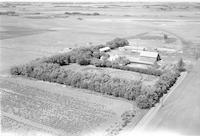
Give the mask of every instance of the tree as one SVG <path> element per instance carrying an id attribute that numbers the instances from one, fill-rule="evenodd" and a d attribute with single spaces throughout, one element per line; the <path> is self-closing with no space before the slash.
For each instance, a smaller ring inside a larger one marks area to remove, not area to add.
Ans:
<path id="1" fill-rule="evenodd" d="M 141 95 L 137 97 L 136 100 L 137 106 L 142 109 L 147 109 L 151 107 L 152 107 L 152 103 L 149 102 L 151 101 L 149 101 L 147 96 L 145 95 Z"/>
<path id="2" fill-rule="evenodd" d="M 177 64 L 177 68 L 180 72 L 185 71 L 185 67 L 184 69 L 185 64 L 186 63 L 184 63 L 182 58 L 180 58 Z"/>
<path id="3" fill-rule="evenodd" d="M 100 59 L 101 55 L 102 54 L 98 51 L 94 51 L 93 53 L 93 57 L 94 57 L 98 59 Z"/>
<path id="4" fill-rule="evenodd" d="M 91 62 L 91 64 L 96 66 L 97 67 L 101 67 L 103 65 L 103 61 L 99 59 L 92 59 Z"/>
<path id="5" fill-rule="evenodd" d="M 126 39 L 122 38 L 117 38 L 113 39 L 113 40 L 106 43 L 106 45 L 110 47 L 112 49 L 114 49 L 120 47 L 127 46 L 129 43 Z"/>
<path id="6" fill-rule="evenodd" d="M 84 57 L 81 57 L 77 58 L 77 63 L 81 65 L 89 65 L 90 64 L 90 60 Z"/>
<path id="7" fill-rule="evenodd" d="M 13 75 L 20 75 L 21 73 L 19 66 L 17 66 L 19 67 L 15 66 L 10 69 L 10 73 Z"/>
<path id="8" fill-rule="evenodd" d="M 168 35 L 166 34 L 164 34 L 164 40 L 167 40 L 168 39 Z"/>
<path id="9" fill-rule="evenodd" d="M 121 57 L 121 56 L 117 58 L 114 62 L 115 62 L 123 66 L 128 65 L 126 64 L 130 64 L 130 60 L 125 57 Z"/>

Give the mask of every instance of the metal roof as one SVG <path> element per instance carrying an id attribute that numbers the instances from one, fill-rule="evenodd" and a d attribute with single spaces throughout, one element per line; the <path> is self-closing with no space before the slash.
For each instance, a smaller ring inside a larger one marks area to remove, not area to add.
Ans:
<path id="1" fill-rule="evenodd" d="M 145 51 L 141 51 L 140 54 L 141 57 L 146 57 L 157 58 L 159 54 L 157 53 L 159 52 L 155 52 Z"/>
<path id="2" fill-rule="evenodd" d="M 99 49 L 100 51 L 101 52 L 110 50 L 110 47 L 106 47 Z"/>

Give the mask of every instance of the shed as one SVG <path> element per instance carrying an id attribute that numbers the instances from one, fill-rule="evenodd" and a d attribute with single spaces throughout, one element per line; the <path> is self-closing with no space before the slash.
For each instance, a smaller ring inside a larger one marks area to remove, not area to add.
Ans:
<path id="1" fill-rule="evenodd" d="M 99 51 L 101 52 L 105 52 L 110 51 L 110 47 L 102 47 L 104 48 L 100 48 Z"/>
<path id="2" fill-rule="evenodd" d="M 158 61 L 162 59 L 161 58 L 158 52 L 143 51 L 141 51 L 140 54 L 140 59 L 141 61 L 145 61 L 149 63 L 152 63 L 153 65 L 153 63 Z"/>

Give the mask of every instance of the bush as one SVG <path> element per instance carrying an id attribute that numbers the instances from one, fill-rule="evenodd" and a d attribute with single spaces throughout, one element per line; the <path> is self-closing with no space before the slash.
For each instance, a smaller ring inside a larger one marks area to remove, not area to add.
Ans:
<path id="1" fill-rule="evenodd" d="M 121 57 L 115 62 L 108 61 L 107 59 L 109 56 L 109 55 L 104 53 L 100 53 L 99 49 L 103 47 L 105 47 L 105 45 L 96 45 L 98 46 L 84 47 L 74 49 L 67 53 L 64 53 L 56 55 L 38 60 L 41 63 L 52 63 L 60 65 L 60 66 L 67 65 L 70 63 L 77 63 L 81 65 L 90 65 L 90 64 L 94 65 L 98 67 L 110 67 L 118 69 L 131 71 L 158 76 L 159 76 L 163 73 L 159 70 L 153 69 L 146 69 L 136 68 L 125 66 L 126 65 L 130 63 L 130 62 L 128 59 Z M 116 48 L 128 45 L 129 44 L 127 40 L 122 38 L 115 38 L 115 39 L 109 42 L 107 42 L 107 45 L 111 46 L 113 49 Z M 102 61 L 103 60 L 99 60 L 103 55 L 105 59 Z"/>
<path id="2" fill-rule="evenodd" d="M 89 65 L 90 64 L 90 60 L 86 58 L 82 57 L 77 58 L 77 61 L 76 62 L 81 65 Z"/>
<path id="3" fill-rule="evenodd" d="M 63 65 L 68 65 L 70 62 L 70 55 L 69 57 L 68 53 L 62 53 L 64 54 L 60 54 L 45 58 L 41 59 L 43 61 L 41 62 L 48 63 L 53 63 L 58 64 L 62 66 Z"/>
<path id="4" fill-rule="evenodd" d="M 103 53 L 101 55 L 101 60 L 104 60 L 105 61 L 106 59 L 107 61 L 110 56 L 109 54 Z"/>
<path id="5" fill-rule="evenodd" d="M 122 38 L 117 38 L 113 39 L 113 40 L 106 43 L 106 45 L 110 47 L 111 49 L 115 49 L 116 48 L 125 46 L 129 45 L 129 43 L 126 39 Z"/>
<path id="6" fill-rule="evenodd" d="M 138 107 L 142 109 L 147 109 L 152 107 L 152 103 L 151 103 L 146 95 L 140 95 L 140 96 L 136 98 L 136 102 Z"/>
<path id="7" fill-rule="evenodd" d="M 155 93 L 156 89 L 154 86 L 145 86 L 147 87 L 143 87 L 141 91 L 141 94 L 136 100 L 138 107 L 143 108 L 149 108 L 153 106 L 158 102 L 159 98 L 156 92 Z"/>
<path id="8" fill-rule="evenodd" d="M 105 94 L 110 95 L 117 97 L 121 97 L 130 100 L 136 100 L 138 107 L 143 109 L 152 107 L 158 102 L 160 97 L 165 93 L 167 93 L 167 90 L 175 83 L 177 78 L 181 73 L 176 69 L 163 73 L 159 78 L 154 87 L 150 87 L 142 88 L 142 82 L 138 81 L 129 80 L 123 80 L 119 78 L 113 78 L 108 75 L 104 74 L 97 74 L 89 73 L 75 72 L 72 70 L 66 70 L 62 68 L 59 64 L 35 61 L 35 62 L 20 66 L 11 68 L 11 75 L 20 75 L 35 78 L 41 80 L 63 84 L 68 85 L 79 88 L 87 89 Z M 108 67 L 113 67 L 123 69 L 124 67 L 114 63 L 110 63 L 110 61 L 104 61 L 97 59 L 91 59 L 91 63 L 97 66 L 103 67 L 104 66 Z M 90 62 L 85 61 L 83 57 L 83 60 L 76 59 L 79 63 L 84 65 Z"/>
<path id="9" fill-rule="evenodd" d="M 148 93 L 147 96 L 149 103 L 151 106 L 151 107 L 155 105 L 159 100 L 159 98 L 156 92 L 150 92 L 152 93 Z"/>
<path id="10" fill-rule="evenodd" d="M 102 60 L 98 59 L 92 59 L 90 64 L 95 65 L 97 67 L 103 67 L 104 66 L 104 62 Z"/>
<path id="11" fill-rule="evenodd" d="M 68 85 L 79 88 L 87 89 L 105 94 L 112 95 L 116 97 L 121 97 L 130 100 L 136 100 L 138 107 L 143 109 L 152 107 L 159 101 L 160 97 L 168 91 L 171 86 L 175 83 L 183 68 L 184 64 L 182 60 L 179 61 L 176 67 L 169 71 L 162 72 L 162 71 L 152 68 L 148 69 L 144 69 L 124 66 L 130 62 L 124 58 L 119 58 L 116 62 L 112 62 L 107 60 L 100 60 L 99 57 L 107 55 L 99 52 L 99 48 L 104 47 L 104 45 L 99 45 L 92 47 L 85 47 L 74 49 L 70 52 L 56 55 L 53 56 L 35 60 L 30 63 L 24 65 L 12 67 L 10 71 L 12 75 L 20 75 L 35 78 L 41 80 L 63 84 Z M 158 81 L 156 82 L 155 86 L 151 87 L 142 88 L 142 83 L 139 81 L 128 80 L 124 80 L 119 78 L 113 78 L 106 74 L 99 74 L 89 73 L 75 72 L 72 70 L 64 70 L 61 66 L 70 64 L 68 63 L 77 63 L 81 65 L 87 65 L 91 64 L 97 67 L 106 67 L 113 68 L 130 71 L 138 72 L 151 75 L 160 76 Z M 124 39 L 117 38 L 107 43 L 110 47 L 115 48 L 124 46 L 128 45 L 128 41 Z"/>
<path id="12" fill-rule="evenodd" d="M 137 72 L 150 75 L 158 76 L 162 75 L 162 71 L 154 69 L 150 68 L 152 69 L 145 69 L 132 67 L 126 66 L 120 66 L 119 63 L 114 61 L 115 62 L 113 62 L 107 60 L 103 61 L 99 61 L 97 66 L 96 64 L 95 66 L 100 67 L 112 67 L 112 68 L 124 70 L 129 71 Z M 99 64 L 100 62 L 102 64 Z"/>
<path id="13" fill-rule="evenodd" d="M 177 69 L 181 72 L 185 71 L 184 65 L 185 67 L 185 65 L 182 58 L 178 61 L 177 65 Z"/>
<path id="14" fill-rule="evenodd" d="M 135 117 L 136 113 L 136 111 L 128 111 L 124 112 L 121 116 L 123 122 L 122 126 L 124 127 L 129 123 L 130 123 L 133 118 Z"/>
<path id="15" fill-rule="evenodd" d="M 167 93 L 170 88 L 171 87 L 173 86 L 177 79 L 180 75 L 180 72 L 179 71 L 175 69 L 176 70 L 166 72 L 161 75 L 155 85 L 155 93 L 157 94 L 150 94 L 153 96 L 150 96 L 155 98 L 153 98 L 155 102 L 157 102 L 160 98 L 161 96 L 162 98 L 163 94 Z M 156 100 L 157 98 L 158 100 Z"/>
<path id="16" fill-rule="evenodd" d="M 93 57 L 99 59 L 101 58 L 101 53 L 98 51 L 94 51 L 93 53 Z"/>
<path id="17" fill-rule="evenodd" d="M 19 67 L 15 66 L 10 69 L 10 73 L 13 75 L 20 75 L 21 73 L 20 67 L 18 66 Z"/>
<path id="18" fill-rule="evenodd" d="M 128 64 L 130 64 L 130 60 L 125 57 L 118 57 L 114 62 L 118 63 L 120 65 L 124 66 Z"/>
<path id="19" fill-rule="evenodd" d="M 124 80 L 117 78 L 112 78 L 108 75 L 104 74 L 96 75 L 98 74 L 89 73 L 75 72 L 71 70 L 67 70 L 63 69 L 60 65 L 52 63 L 37 63 L 33 64 L 29 64 L 18 67 L 12 67 L 11 71 L 13 75 L 21 75 L 34 78 L 41 80 L 63 84 L 72 86 L 74 87 L 87 89 L 98 92 L 104 93 L 109 95 L 113 95 L 113 96 L 125 98 L 124 92 L 125 93 L 127 94 L 126 98 L 130 100 L 134 100 L 136 97 L 140 95 L 141 89 L 141 82 L 131 80 L 131 81 Z M 102 63 L 106 63 L 104 62 L 102 61 Z"/>

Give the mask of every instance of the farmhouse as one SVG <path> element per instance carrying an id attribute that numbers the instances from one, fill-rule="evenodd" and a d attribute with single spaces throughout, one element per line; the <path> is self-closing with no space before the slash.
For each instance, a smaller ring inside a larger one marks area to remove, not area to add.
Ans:
<path id="1" fill-rule="evenodd" d="M 100 48 L 99 51 L 101 52 L 105 52 L 110 51 L 110 47 L 103 47 L 105 48 Z"/>
<path id="2" fill-rule="evenodd" d="M 140 61 L 150 63 L 148 64 L 153 64 L 158 61 L 161 60 L 160 56 L 158 52 L 143 51 L 141 51 L 140 54 Z"/>

